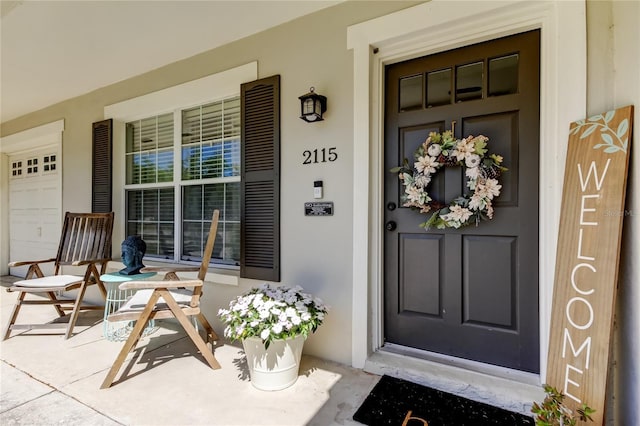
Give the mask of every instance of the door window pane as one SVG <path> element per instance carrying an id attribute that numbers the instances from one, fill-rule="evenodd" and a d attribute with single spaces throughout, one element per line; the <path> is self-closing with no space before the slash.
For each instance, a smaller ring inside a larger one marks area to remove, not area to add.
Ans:
<path id="1" fill-rule="evenodd" d="M 483 61 L 456 67 L 456 102 L 468 101 L 482 98 L 483 74 Z"/>
<path id="2" fill-rule="evenodd" d="M 449 67 L 448 69 L 437 71 L 427 73 L 427 107 L 431 107 L 450 104 L 451 102 L 451 77 L 452 71 Z"/>
<path id="3" fill-rule="evenodd" d="M 422 95 L 423 91 L 422 84 L 422 74 L 417 76 L 408 77 L 400 79 L 399 96 L 399 105 L 400 111 L 405 111 L 422 108 Z"/>
<path id="4" fill-rule="evenodd" d="M 497 96 L 510 94 L 514 94 L 518 92 L 518 65 L 519 55 L 516 54 L 506 56 L 492 59 L 489 60 L 489 89 L 488 87 L 489 96 Z"/>

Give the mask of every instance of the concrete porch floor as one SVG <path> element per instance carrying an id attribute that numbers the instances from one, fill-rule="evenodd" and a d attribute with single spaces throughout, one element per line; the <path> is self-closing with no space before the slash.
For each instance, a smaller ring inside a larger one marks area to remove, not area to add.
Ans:
<path id="1" fill-rule="evenodd" d="M 139 342 L 136 350 L 132 352 L 111 388 L 100 391 L 100 385 L 124 343 L 106 341 L 102 334 L 102 311 L 81 314 L 73 337 L 67 340 L 48 330 L 35 330 L 19 335 L 19 331 L 14 331 L 11 338 L 0 343 L 0 424 L 5 425 L 279 425 L 359 425 L 351 417 L 380 377 L 343 365 L 303 355 L 298 381 L 292 386 L 282 391 L 268 392 L 257 390 L 251 385 L 241 347 L 222 342 L 215 350 L 215 356 L 222 366 L 221 370 L 211 370 L 179 325 L 170 321 L 161 321 L 159 330 Z M 25 306 L 20 313 L 33 322 L 49 322 L 56 318 L 54 308 Z M 0 288 L 1 327 L 5 326 L 17 295 Z M 4 288 L 17 278 L 3 275 L 0 283 Z"/>

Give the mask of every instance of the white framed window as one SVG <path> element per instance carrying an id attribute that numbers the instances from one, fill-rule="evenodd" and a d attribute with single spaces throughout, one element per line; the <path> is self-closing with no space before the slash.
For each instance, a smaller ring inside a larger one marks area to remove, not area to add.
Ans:
<path id="1" fill-rule="evenodd" d="M 240 99 L 238 95 L 201 105 L 125 123 L 126 136 L 125 151 L 126 235 L 140 235 L 147 245 L 146 257 L 179 261 L 200 261 L 208 235 L 212 211 L 217 208 L 221 212 L 212 261 L 219 264 L 237 266 L 240 260 Z"/>
<path id="2" fill-rule="evenodd" d="M 241 259 L 240 246 L 240 88 L 240 84 L 257 79 L 257 63 L 253 62 L 236 68 L 106 107 L 105 117 L 114 118 L 114 139 L 113 144 L 114 162 L 114 211 L 121 212 L 122 223 L 121 230 L 114 228 L 114 240 L 131 235 L 140 235 L 147 244 L 146 258 L 176 262 L 200 262 L 210 225 L 213 209 L 219 209 L 221 214 L 212 261 L 213 266 L 236 269 Z"/>

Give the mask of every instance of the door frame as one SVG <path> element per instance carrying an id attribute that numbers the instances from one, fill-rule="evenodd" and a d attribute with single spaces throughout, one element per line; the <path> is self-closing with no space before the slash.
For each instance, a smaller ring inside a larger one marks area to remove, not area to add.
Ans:
<path id="1" fill-rule="evenodd" d="M 553 1 L 549 2 L 469 2 L 464 4 L 442 0 L 432 1 L 349 27 L 347 34 L 347 48 L 353 50 L 354 62 L 353 85 L 354 148 L 353 159 L 353 245 L 369 250 L 353 250 L 352 366 L 363 369 L 368 357 L 383 345 L 383 208 L 382 204 L 383 178 L 383 149 L 384 69 L 386 65 L 534 29 L 541 29 L 540 86 L 540 199 L 539 215 L 541 219 L 539 233 L 540 383 L 546 378 L 549 331 L 557 235 L 569 123 L 586 115 L 586 9 L 584 1 L 574 2 Z"/>
<path id="2" fill-rule="evenodd" d="M 34 151 L 49 146 L 55 146 L 57 150 L 58 164 L 60 165 L 57 184 L 62 193 L 64 189 L 62 185 L 63 165 L 62 146 L 65 121 L 62 119 L 7 136 L 1 137 L 0 142 L 0 205 L 9 206 L 9 183 L 10 177 L 9 156 L 23 152 Z M 10 249 L 9 244 L 9 208 L 2 208 L 0 212 L 0 275 L 6 275 L 9 271 L 8 265 Z M 62 227 L 62 208 L 58 222 Z M 63 199 L 59 199 L 60 207 Z"/>

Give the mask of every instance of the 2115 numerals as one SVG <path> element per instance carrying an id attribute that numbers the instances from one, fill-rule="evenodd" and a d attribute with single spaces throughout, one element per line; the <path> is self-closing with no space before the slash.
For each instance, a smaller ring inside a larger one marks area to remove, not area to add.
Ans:
<path id="1" fill-rule="evenodd" d="M 327 148 L 308 150 L 303 151 L 303 157 L 304 159 L 302 164 L 306 165 L 309 164 L 313 164 L 329 162 L 333 162 L 337 160 L 338 156 L 336 151 L 337 147 L 330 147 L 332 148 Z"/>

